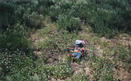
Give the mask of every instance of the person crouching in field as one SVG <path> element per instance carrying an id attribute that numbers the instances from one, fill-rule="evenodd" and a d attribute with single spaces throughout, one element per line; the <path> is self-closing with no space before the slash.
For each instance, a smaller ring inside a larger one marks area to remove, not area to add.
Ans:
<path id="1" fill-rule="evenodd" d="M 76 40 L 75 43 L 75 47 L 73 51 L 72 52 L 74 53 L 70 54 L 68 55 L 77 59 L 80 59 L 83 55 L 84 57 L 84 45 L 86 44 L 86 40 Z"/>

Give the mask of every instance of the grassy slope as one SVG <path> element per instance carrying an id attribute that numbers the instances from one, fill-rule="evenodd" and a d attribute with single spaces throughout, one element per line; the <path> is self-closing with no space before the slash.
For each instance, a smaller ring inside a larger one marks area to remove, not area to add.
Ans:
<path id="1" fill-rule="evenodd" d="M 128 65 L 130 64 L 125 61 L 126 60 L 128 56 L 127 53 L 131 52 L 129 45 L 131 45 L 131 41 L 130 43 L 131 38 L 130 36 L 126 34 L 122 34 L 112 39 L 107 39 L 103 37 L 99 37 L 94 34 L 89 26 L 83 26 L 83 30 L 76 35 L 77 34 L 70 34 L 66 32 L 57 32 L 56 27 L 56 25 L 48 20 L 44 21 L 43 23 L 47 26 L 38 30 L 34 33 L 32 34 L 31 39 L 34 45 L 34 47 L 36 50 L 34 52 L 36 56 L 40 59 L 41 59 L 40 62 L 41 64 L 46 65 L 50 64 L 51 65 L 55 65 L 59 63 L 57 62 L 65 62 L 69 63 L 72 67 L 74 71 L 73 75 L 71 77 L 65 78 L 64 79 L 64 80 L 71 81 L 81 81 L 79 80 L 85 81 L 89 80 L 90 81 L 94 81 L 92 80 L 99 81 L 97 80 L 104 81 L 110 81 L 114 80 L 111 78 L 119 79 L 123 81 L 128 81 L 130 79 L 131 74 L 129 72 L 130 68 Z M 87 54 L 85 56 L 81 61 L 73 63 L 74 62 L 70 62 L 70 60 L 67 56 L 68 53 L 70 53 L 69 50 L 73 48 L 74 41 L 77 39 L 86 39 L 87 41 L 85 48 L 87 50 Z M 62 79 L 54 78 L 54 76 L 51 76 L 50 80 L 55 81 L 63 81 Z M 125 58 L 122 58 L 122 55 L 125 54 Z M 131 59 L 130 57 L 127 59 Z"/>

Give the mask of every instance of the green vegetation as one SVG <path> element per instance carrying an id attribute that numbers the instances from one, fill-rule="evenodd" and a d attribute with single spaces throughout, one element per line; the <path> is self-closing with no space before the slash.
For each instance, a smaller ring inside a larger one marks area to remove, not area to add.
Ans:
<path id="1" fill-rule="evenodd" d="M 86 75 L 84 75 L 81 73 L 78 74 L 72 77 L 70 81 L 89 81 L 88 76 Z"/>
<path id="2" fill-rule="evenodd" d="M 58 22 L 57 20 L 58 25 L 58 29 L 63 29 L 68 31 L 71 32 L 80 30 L 81 25 L 80 20 L 79 18 L 74 18 L 70 16 L 64 15 L 60 15 L 58 18 Z"/>
<path id="3" fill-rule="evenodd" d="M 67 81 L 115 81 L 119 79 L 123 81 L 127 81 L 131 80 L 130 76 L 131 74 L 131 41 L 130 43 L 131 38 L 130 34 L 131 30 L 131 22 L 130 24 L 131 18 L 131 1 L 127 0 L 21 0 L 4 0 L 0 2 L 0 81 L 47 81 L 54 80 L 58 81 L 60 79 Z M 77 39 L 87 39 L 87 44 L 85 47 L 86 52 L 85 56 L 81 59 L 74 62 L 72 60 L 68 55 L 73 47 L 74 49 L 74 41 Z"/>
<path id="4" fill-rule="evenodd" d="M 113 69 L 114 65 L 110 63 L 110 60 L 105 58 L 102 58 L 95 56 L 92 57 L 92 56 L 87 57 L 91 60 L 89 60 L 90 66 L 94 72 L 94 78 L 95 80 L 106 81 L 104 80 L 111 81 L 116 81 L 113 77 Z"/>
<path id="5" fill-rule="evenodd" d="M 56 65 L 50 65 L 46 66 L 46 69 L 47 73 L 55 78 L 61 78 L 61 79 L 71 76 L 73 74 L 73 70 L 70 65 L 69 65 L 66 63 L 59 63 Z"/>

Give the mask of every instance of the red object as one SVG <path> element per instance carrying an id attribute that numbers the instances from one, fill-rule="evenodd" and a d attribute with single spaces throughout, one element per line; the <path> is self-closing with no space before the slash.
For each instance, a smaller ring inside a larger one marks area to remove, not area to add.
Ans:
<path id="1" fill-rule="evenodd" d="M 83 57 L 84 55 L 84 48 L 81 48 L 81 51 Z"/>
<path id="2" fill-rule="evenodd" d="M 86 45 L 86 43 L 88 41 L 85 40 L 83 40 Z"/>
<path id="3" fill-rule="evenodd" d="M 84 48 L 81 48 L 81 51 L 84 52 Z"/>

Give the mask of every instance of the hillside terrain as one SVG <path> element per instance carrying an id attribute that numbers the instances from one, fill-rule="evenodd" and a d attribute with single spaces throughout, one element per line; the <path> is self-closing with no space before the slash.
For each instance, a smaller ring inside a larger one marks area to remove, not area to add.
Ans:
<path id="1" fill-rule="evenodd" d="M 82 25 L 85 26 L 83 30 L 77 34 L 70 34 L 66 32 L 62 33 L 56 31 L 56 26 L 55 24 L 50 22 L 51 21 L 45 21 L 42 23 L 44 23 L 46 27 L 38 30 L 30 36 L 36 50 L 34 52 L 35 56 L 39 58 L 37 59 L 46 59 L 42 64 L 48 65 L 53 66 L 51 65 L 56 65 L 59 63 L 69 63 L 73 71 L 73 75 L 71 77 L 63 78 L 65 79 L 58 78 L 54 78 L 52 75 L 50 78 L 51 81 L 81 81 L 79 80 L 85 81 L 89 80 L 90 81 L 98 81 L 96 80 L 109 81 L 118 80 L 123 81 L 127 81 L 131 79 L 130 76 L 131 76 L 130 69 L 127 63 L 127 66 L 125 61 L 124 63 L 122 60 L 126 60 L 129 58 L 123 58 L 122 53 L 127 52 L 131 53 L 130 52 L 131 50 L 129 46 L 131 45 L 131 39 L 130 35 L 122 33 L 112 39 L 107 39 L 104 37 L 99 37 L 94 34 L 91 29 L 88 25 Z M 85 48 L 87 52 L 83 58 L 79 61 L 73 62 L 68 56 L 69 52 L 70 53 L 69 49 L 70 51 L 74 46 L 74 41 L 77 39 L 86 39 L 87 41 Z M 45 54 L 42 53 L 45 52 Z"/>
<path id="2" fill-rule="evenodd" d="M 131 81 L 131 20 L 131 0 L 1 0 L 0 3 L 0 81 Z M 69 55 L 74 48 L 75 40 L 88 40 L 84 47 L 85 49 L 85 53 L 83 57 L 74 61 Z"/>

